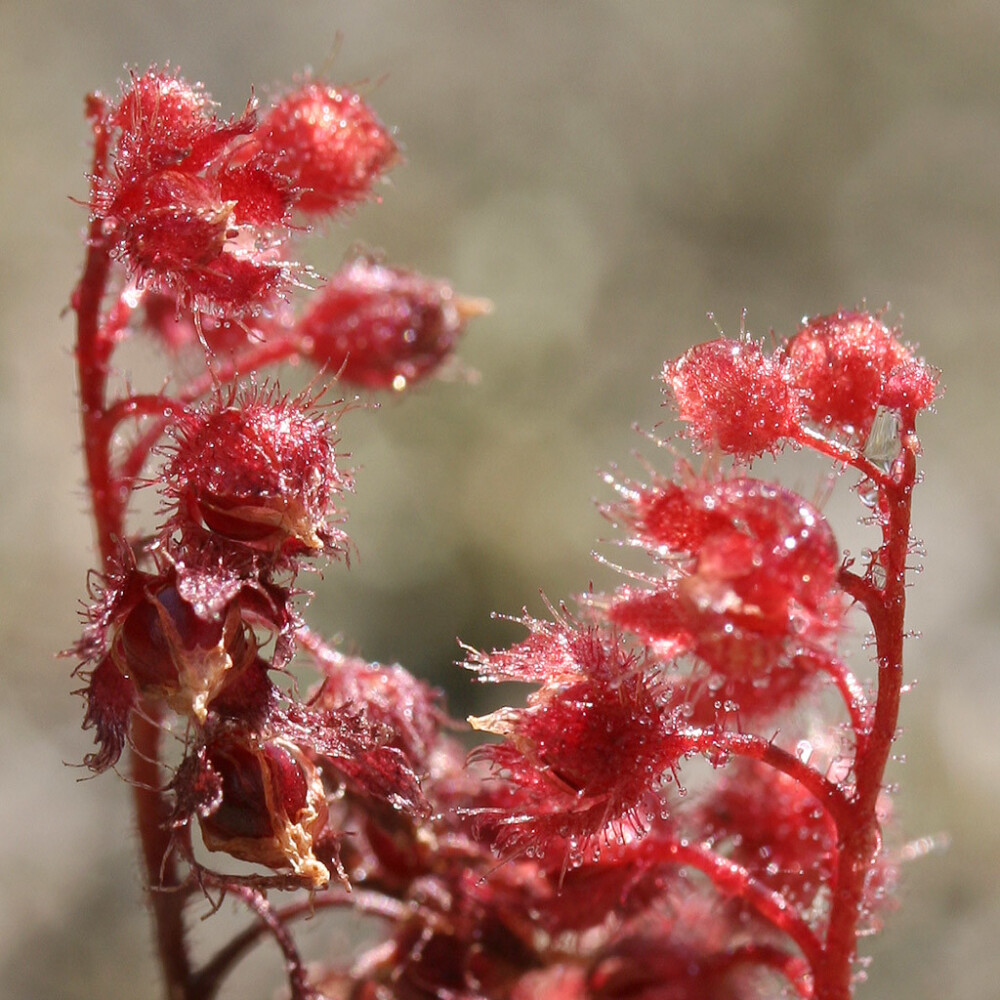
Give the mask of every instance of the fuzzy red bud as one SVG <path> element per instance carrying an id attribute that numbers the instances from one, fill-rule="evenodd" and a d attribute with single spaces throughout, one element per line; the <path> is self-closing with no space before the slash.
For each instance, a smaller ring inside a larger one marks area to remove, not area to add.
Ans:
<path id="1" fill-rule="evenodd" d="M 487 301 L 459 297 L 447 283 L 383 265 L 362 256 L 335 274 L 313 299 L 298 328 L 304 353 L 315 363 L 334 373 L 347 383 L 370 389 L 402 389 L 434 372 L 452 352 L 468 320 L 489 310 Z"/>
<path id="2" fill-rule="evenodd" d="M 215 538 L 273 559 L 285 559 L 304 554 L 333 553 L 344 544 L 345 536 L 329 522 L 338 514 L 334 501 L 350 484 L 350 478 L 338 469 L 329 425 L 319 414 L 310 410 L 305 400 L 278 397 L 275 393 L 252 391 L 228 402 L 188 413 L 180 423 L 176 446 L 164 470 L 167 494 L 177 507 L 171 526 L 202 528 Z"/>
<path id="3" fill-rule="evenodd" d="M 260 146 L 274 157 L 275 168 L 286 176 L 298 193 L 296 208 L 307 215 L 328 214 L 368 197 L 375 180 L 394 163 L 397 157 L 396 146 L 390 134 L 358 94 L 318 82 L 308 82 L 278 100 L 262 121 L 259 133 Z"/>

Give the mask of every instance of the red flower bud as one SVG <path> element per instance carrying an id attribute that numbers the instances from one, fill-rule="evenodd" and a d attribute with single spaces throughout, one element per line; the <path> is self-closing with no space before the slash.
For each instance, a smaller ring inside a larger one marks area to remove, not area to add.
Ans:
<path id="1" fill-rule="evenodd" d="M 175 76 L 153 70 L 133 80 L 118 106 L 108 114 L 105 125 L 119 136 L 114 152 L 114 175 L 97 184 L 90 209 L 100 220 L 112 254 L 122 260 L 140 285 L 173 295 L 185 306 L 218 315 L 244 315 L 256 313 L 282 295 L 292 283 L 294 266 L 280 258 L 275 229 L 284 229 L 293 195 L 286 178 L 274 166 L 273 159 L 249 138 L 257 123 L 253 104 L 239 118 L 226 123 L 209 114 L 210 102 L 204 93 Z"/>
<path id="2" fill-rule="evenodd" d="M 396 145 L 388 132 L 357 93 L 316 82 L 308 82 L 278 101 L 262 121 L 258 134 L 261 147 L 274 156 L 275 169 L 287 177 L 298 194 L 296 208 L 309 215 L 328 214 L 368 197 L 375 180 L 394 163 L 397 157 Z"/>
<path id="3" fill-rule="evenodd" d="M 658 560 L 672 562 L 670 575 L 645 587 L 622 587 L 605 612 L 610 621 L 637 636 L 665 661 L 691 652 L 706 664 L 715 681 L 691 684 L 682 694 L 695 724 L 706 725 L 716 717 L 738 711 L 746 718 L 779 710 L 801 693 L 812 675 L 809 658 L 798 655 L 825 642 L 840 624 L 843 607 L 837 582 L 840 558 L 833 532 L 818 509 L 794 493 L 757 480 L 742 478 L 711 483 L 702 481 L 684 485 L 655 481 L 651 487 L 631 487 L 628 501 L 612 510 L 633 526 L 638 542 Z"/>
<path id="4" fill-rule="evenodd" d="M 489 310 L 489 304 L 483 300 L 465 299 L 456 295 L 448 284 L 382 265 L 362 256 L 333 276 L 313 298 L 299 328 L 303 352 L 316 364 L 338 374 L 343 381 L 369 389 L 401 389 L 435 371 L 452 351 L 468 320 Z"/>
<path id="5" fill-rule="evenodd" d="M 680 419 L 688 424 L 689 435 L 702 447 L 717 447 L 726 453 L 748 459 L 776 449 L 794 432 L 798 424 L 800 407 L 798 396 L 791 384 L 783 357 L 766 357 L 757 344 L 747 340 L 719 339 L 696 346 L 664 367 L 662 379 L 673 394 Z"/>
<path id="6" fill-rule="evenodd" d="M 687 743 L 672 733 L 672 709 L 667 705 L 662 686 L 644 670 L 644 664 L 613 632 L 562 621 L 552 624 L 523 618 L 533 635 L 520 647 L 488 654 L 472 652 L 467 664 L 486 680 L 516 679 L 510 669 L 527 660 L 529 670 L 518 680 L 531 680 L 549 674 L 541 689 L 530 696 L 526 709 L 504 708 L 471 721 L 473 728 L 506 737 L 508 742 L 480 747 L 473 754 L 507 777 L 517 790 L 507 816 L 498 819 L 493 838 L 495 847 L 504 855 L 528 848 L 537 852 L 555 837 L 576 841 L 580 851 L 594 838 L 602 835 L 611 843 L 625 832 L 645 830 L 653 789 L 664 773 L 675 768 L 687 751 Z"/>
<path id="7" fill-rule="evenodd" d="M 177 509 L 167 528 L 198 529 L 225 543 L 282 562 L 301 554 L 332 553 L 344 546 L 347 537 L 329 521 L 340 514 L 333 504 L 337 496 L 351 485 L 349 477 L 338 469 L 329 425 L 301 399 L 291 400 L 266 391 L 250 391 L 239 397 L 188 413 L 181 420 L 174 452 L 164 468 L 165 491 Z"/>
<path id="8" fill-rule="evenodd" d="M 865 312 L 839 312 L 806 321 L 789 345 L 788 351 L 795 383 L 805 391 L 804 400 L 810 418 L 817 423 L 863 439 L 868 433 L 880 405 L 899 411 L 910 426 L 917 411 L 931 404 L 936 392 L 938 374 L 915 356 L 878 317 Z"/>
<path id="9" fill-rule="evenodd" d="M 211 114 L 212 102 L 199 84 L 191 85 L 177 75 L 153 68 L 140 76 L 132 75 L 130 87 L 124 91 L 120 102 L 110 115 L 109 125 L 121 131 L 115 157 L 115 171 L 121 182 L 127 183 L 154 172 L 175 167 L 191 157 L 193 152 L 217 127 L 217 122 Z"/>
<path id="10" fill-rule="evenodd" d="M 628 501 L 612 509 L 632 527 L 640 544 L 658 559 L 682 559 L 687 570 L 676 585 L 680 596 L 699 611 L 724 615 L 727 621 L 763 633 L 787 633 L 809 622 L 821 621 L 830 610 L 828 597 L 836 582 L 841 558 L 829 523 L 814 506 L 791 491 L 755 479 L 739 478 L 714 482 L 697 481 L 684 485 L 658 480 L 649 487 L 634 487 Z"/>

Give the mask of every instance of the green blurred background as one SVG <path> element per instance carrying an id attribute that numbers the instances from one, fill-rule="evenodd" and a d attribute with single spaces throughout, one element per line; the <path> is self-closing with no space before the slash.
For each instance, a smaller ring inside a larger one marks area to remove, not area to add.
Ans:
<path id="1" fill-rule="evenodd" d="M 607 529 L 591 499 L 608 497 L 597 472 L 614 460 L 635 473 L 636 432 L 665 418 L 654 377 L 664 359 L 745 321 L 755 335 L 793 333 L 800 316 L 862 303 L 883 308 L 945 373 L 948 395 L 922 423 L 927 473 L 914 516 L 928 553 L 912 593 L 910 673 L 921 681 L 905 702 L 897 810 L 905 837 L 950 831 L 951 847 L 906 867 L 900 909 L 877 941 L 864 997 L 975 1000 L 1000 996 L 1000 749 L 996 381 L 1000 364 L 1000 6 L 993 0 L 842 2 L 715 0 L 662 3 L 357 0 L 353 2 L 72 2 L 3 0 L 0 4 L 0 210 L 0 383 L 3 696 L 0 711 L 0 993 L 8 999 L 158 997 L 123 784 L 110 774 L 86 783 L 72 766 L 89 748 L 69 670 L 52 652 L 73 642 L 90 554 L 74 402 L 71 319 L 61 315 L 80 267 L 87 144 L 81 98 L 95 87 L 113 93 L 125 65 L 172 64 L 206 85 L 228 115 L 308 65 L 364 89 L 384 121 L 396 127 L 407 158 L 374 204 L 310 240 L 309 259 L 329 271 L 356 242 L 495 302 L 495 314 L 475 324 L 460 353 L 479 381 L 435 382 L 401 401 L 347 415 L 341 433 L 358 473 L 350 523 L 360 558 L 317 579 L 312 620 L 369 658 L 396 659 L 454 689 L 453 704 L 471 707 L 455 637 L 486 646 L 516 634 L 488 614 L 540 608 L 539 589 L 556 599 L 616 581 L 589 553 Z M 268 949 L 226 996 L 268 997 L 281 982 L 277 961 Z M 844 542 L 862 539 L 849 495 L 827 505 Z M 310 948 L 343 947 L 346 934 L 315 921 Z M 801 466 L 791 481 L 809 495 L 818 489 L 815 469 Z M 221 936 L 228 912 L 196 930 Z"/>

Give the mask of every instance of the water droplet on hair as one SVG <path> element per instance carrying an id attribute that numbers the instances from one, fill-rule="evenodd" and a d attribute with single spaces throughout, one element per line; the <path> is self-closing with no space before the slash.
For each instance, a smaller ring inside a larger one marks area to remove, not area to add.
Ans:
<path id="1" fill-rule="evenodd" d="M 878 500 L 878 490 L 875 484 L 871 480 L 866 478 L 857 486 L 857 494 L 862 503 L 867 507 L 873 509 L 877 506 Z"/>

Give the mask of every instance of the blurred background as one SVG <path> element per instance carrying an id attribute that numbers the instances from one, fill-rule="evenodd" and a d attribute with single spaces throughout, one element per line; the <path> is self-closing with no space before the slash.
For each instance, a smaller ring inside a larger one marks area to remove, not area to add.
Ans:
<path id="1" fill-rule="evenodd" d="M 1000 6 L 991 0 L 843 2 L 706 0 L 665 3 L 357 0 L 351 1 L 0 2 L 0 212 L 0 438 L 2 690 L 0 720 L 0 994 L 8 998 L 158 998 L 124 785 L 111 774 L 83 783 L 75 764 L 90 747 L 68 662 L 53 655 L 74 642 L 91 554 L 76 423 L 70 318 L 62 314 L 81 265 L 88 154 L 82 95 L 93 88 L 115 93 L 125 65 L 171 64 L 204 83 L 227 115 L 242 109 L 252 86 L 262 98 L 307 65 L 363 89 L 384 121 L 396 127 L 407 158 L 374 204 L 312 238 L 304 254 L 327 272 L 357 243 L 495 302 L 494 314 L 474 324 L 460 354 L 479 379 L 432 383 L 403 400 L 348 414 L 340 428 L 358 475 L 350 523 L 360 558 L 317 579 L 311 621 L 368 658 L 396 660 L 448 687 L 457 712 L 472 707 L 455 637 L 486 647 L 518 636 L 489 612 L 541 611 L 539 589 L 556 600 L 617 582 L 590 552 L 609 533 L 592 500 L 609 498 L 598 472 L 613 462 L 638 475 L 636 431 L 667 418 L 654 377 L 665 359 L 742 323 L 757 336 L 792 334 L 800 317 L 865 303 L 886 312 L 943 372 L 948 394 L 921 423 L 926 473 L 913 520 L 928 552 L 912 592 L 909 671 L 920 683 L 905 701 L 896 808 L 906 838 L 949 832 L 952 846 L 906 866 L 899 910 L 869 949 L 875 958 L 860 997 L 971 1000 L 1000 996 L 1000 659 L 996 382 L 1000 368 Z M 277 959 L 265 946 L 258 963 L 226 996 L 270 997 L 281 982 Z M 862 539 L 847 478 L 827 509 L 846 546 Z M 819 473 L 802 465 L 791 481 L 809 496 L 819 491 Z M 329 930 L 310 933 L 328 951 Z"/>

